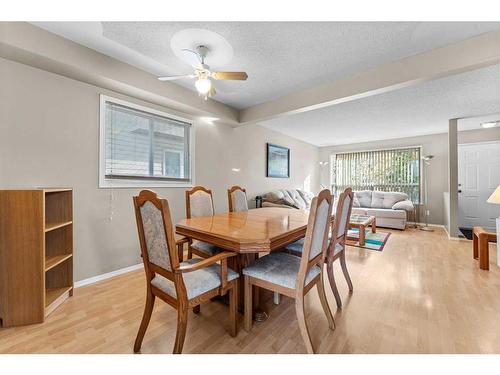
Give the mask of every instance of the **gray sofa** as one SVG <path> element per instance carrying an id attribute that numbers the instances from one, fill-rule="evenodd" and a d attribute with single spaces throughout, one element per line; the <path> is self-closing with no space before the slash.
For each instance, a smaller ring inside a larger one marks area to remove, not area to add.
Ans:
<path id="1" fill-rule="evenodd" d="M 398 192 L 364 191 L 355 191 L 354 196 L 352 214 L 359 214 L 372 216 L 376 216 L 376 223 L 377 227 L 384 227 L 398 229 L 405 229 L 407 221 L 407 213 L 413 211 L 413 204 L 408 198 L 407 194 Z M 281 189 L 270 192 L 263 196 L 263 207 L 280 207 L 302 209 L 310 209 L 311 200 L 314 196 L 312 193 L 297 189 Z M 334 204 L 336 207 L 336 200 Z"/>
<path id="2" fill-rule="evenodd" d="M 398 229 L 405 229 L 406 227 L 408 212 L 413 211 L 413 204 L 408 198 L 407 194 L 398 192 L 364 191 L 355 191 L 354 196 L 352 214 L 359 214 L 372 216 L 376 216 L 376 223 L 377 227 L 384 227 Z"/>
<path id="3" fill-rule="evenodd" d="M 281 189 L 279 190 L 272 191 L 263 196 L 263 207 L 280 207 L 302 209 L 309 209 L 312 199 L 314 196 L 312 193 L 297 189 Z"/>

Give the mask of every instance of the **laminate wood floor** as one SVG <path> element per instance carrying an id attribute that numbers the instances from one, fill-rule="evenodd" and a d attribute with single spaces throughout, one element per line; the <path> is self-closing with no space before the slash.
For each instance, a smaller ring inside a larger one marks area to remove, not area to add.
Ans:
<path id="1" fill-rule="evenodd" d="M 409 229 L 405 231 L 393 231 L 383 252 L 348 247 L 347 260 L 355 291 L 350 297 L 338 263 L 334 269 L 345 308 L 336 311 L 333 295 L 326 280 L 327 296 L 337 324 L 335 331 L 330 331 L 322 311 L 318 295 L 314 289 L 306 296 L 306 316 L 314 345 L 318 353 L 500 353 L 500 269 L 496 265 L 496 249 L 493 244 L 490 249 L 490 271 L 481 271 L 472 256 L 472 242 L 448 240 L 443 230 L 439 229 L 432 233 Z M 131 353 L 135 337 L 142 315 L 145 297 L 145 284 L 143 271 L 139 270 L 75 290 L 75 295 L 50 315 L 44 324 L 4 329 L 0 329 L 0 353 Z M 240 330 L 236 338 L 231 338 L 228 333 L 228 307 L 218 302 L 209 302 L 203 305 L 199 316 L 190 312 L 184 353 L 304 353 L 305 349 L 297 325 L 293 301 L 283 296 L 280 306 L 273 305 L 271 295 L 262 293 L 262 307 L 271 314 L 267 322 L 255 323 L 251 333 L 243 331 L 240 317 Z M 176 311 L 158 299 L 142 348 L 142 353 L 171 353 L 175 336 L 176 322 Z"/>

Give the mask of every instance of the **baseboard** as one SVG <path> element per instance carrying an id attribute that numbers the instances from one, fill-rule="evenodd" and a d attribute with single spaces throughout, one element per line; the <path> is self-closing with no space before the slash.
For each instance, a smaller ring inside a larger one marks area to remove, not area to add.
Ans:
<path id="1" fill-rule="evenodd" d="M 454 237 L 450 236 L 450 235 L 446 226 L 443 226 L 443 228 L 446 233 L 449 240 L 453 240 L 456 241 L 465 239 L 467 238 Z"/>
<path id="2" fill-rule="evenodd" d="M 451 237 L 445 225 L 435 224 L 428 224 L 429 227 L 433 227 L 440 228 L 444 230 L 449 240 L 462 240 L 466 238 L 455 237 Z M 425 223 L 415 223 L 420 226 L 425 226 Z M 412 223 L 408 225 L 414 225 L 414 223 Z"/>
<path id="3" fill-rule="evenodd" d="M 434 227 L 441 228 L 445 230 L 446 230 L 446 227 L 444 225 L 436 224 L 430 224 L 429 222 L 428 226 L 430 227 Z M 419 226 L 425 226 L 425 223 L 421 223 L 419 222 L 415 224 Z M 416 223 L 411 222 L 407 222 L 407 225 L 413 225 Z"/>
<path id="4" fill-rule="evenodd" d="M 127 267 L 107 273 L 82 280 L 78 281 L 74 283 L 74 288 L 78 288 L 111 278 L 116 276 L 130 272 L 139 269 L 143 267 L 143 263 L 139 263 L 141 264 L 138 264 Z"/>

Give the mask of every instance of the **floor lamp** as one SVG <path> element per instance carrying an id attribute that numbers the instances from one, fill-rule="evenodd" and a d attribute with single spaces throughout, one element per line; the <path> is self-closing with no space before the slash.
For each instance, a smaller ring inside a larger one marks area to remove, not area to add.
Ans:
<path id="1" fill-rule="evenodd" d="M 430 164 L 430 160 L 432 160 L 434 156 L 432 155 L 422 156 L 422 160 L 424 164 L 424 171 L 425 169 L 424 178 L 424 208 L 425 222 L 425 226 L 420 226 L 420 230 L 431 232 L 435 230 L 428 226 L 428 217 L 427 213 L 428 201 L 428 167 Z"/>

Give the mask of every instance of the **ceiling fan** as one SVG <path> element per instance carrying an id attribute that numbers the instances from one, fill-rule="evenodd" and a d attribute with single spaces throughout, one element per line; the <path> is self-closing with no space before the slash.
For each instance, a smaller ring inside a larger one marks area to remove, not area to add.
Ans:
<path id="1" fill-rule="evenodd" d="M 205 59 L 209 52 L 209 48 L 203 45 L 197 46 L 195 51 L 188 49 L 184 49 L 182 50 L 195 55 L 196 59 L 193 64 L 194 70 L 193 74 L 159 77 L 158 79 L 162 81 L 168 81 L 187 78 L 196 78 L 195 86 L 200 95 L 204 96 L 205 100 L 209 97 L 215 96 L 216 92 L 212 80 L 245 80 L 249 77 L 246 72 L 212 72 L 207 64 L 205 64 Z"/>

